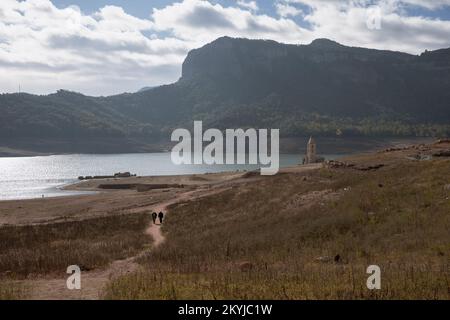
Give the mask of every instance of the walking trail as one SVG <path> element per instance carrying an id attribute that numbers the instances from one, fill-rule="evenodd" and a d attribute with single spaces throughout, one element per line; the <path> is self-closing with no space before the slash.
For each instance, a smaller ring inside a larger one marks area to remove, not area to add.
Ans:
<path id="1" fill-rule="evenodd" d="M 107 268 L 90 271 L 82 271 L 81 276 L 81 290 L 68 290 L 66 284 L 67 277 L 49 278 L 44 278 L 27 281 L 26 285 L 29 290 L 28 295 L 28 299 L 49 300 L 82 299 L 100 299 L 103 290 L 109 281 L 126 274 L 139 270 L 140 266 L 136 261 L 150 251 L 144 250 L 136 256 L 114 261 Z M 175 204 L 193 200 L 208 196 L 224 191 L 226 188 L 218 188 L 212 191 L 196 190 L 185 192 L 178 194 L 172 199 L 146 207 L 140 207 L 139 211 L 145 210 L 158 212 L 163 211 L 167 216 L 168 207 Z M 161 225 L 151 223 L 145 231 L 145 234 L 149 235 L 153 238 L 152 249 L 161 245 L 166 240 L 161 230 Z"/>

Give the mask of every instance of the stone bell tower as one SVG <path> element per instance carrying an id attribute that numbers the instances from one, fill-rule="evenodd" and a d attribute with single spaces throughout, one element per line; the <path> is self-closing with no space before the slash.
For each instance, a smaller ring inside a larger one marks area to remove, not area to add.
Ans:
<path id="1" fill-rule="evenodd" d="M 305 160 L 305 164 L 313 163 L 317 162 L 316 148 L 316 144 L 313 138 L 311 136 L 310 138 L 307 145 L 306 155 Z"/>

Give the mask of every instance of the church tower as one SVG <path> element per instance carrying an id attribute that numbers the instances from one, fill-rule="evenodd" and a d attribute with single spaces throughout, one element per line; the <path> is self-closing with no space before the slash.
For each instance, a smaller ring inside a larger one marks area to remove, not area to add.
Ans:
<path id="1" fill-rule="evenodd" d="M 317 162 L 316 149 L 316 144 L 313 138 L 311 136 L 308 142 L 305 160 L 305 164 L 313 163 Z"/>

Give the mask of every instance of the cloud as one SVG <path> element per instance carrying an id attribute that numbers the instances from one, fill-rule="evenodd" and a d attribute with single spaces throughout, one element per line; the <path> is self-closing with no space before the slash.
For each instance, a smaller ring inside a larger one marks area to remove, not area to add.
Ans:
<path id="1" fill-rule="evenodd" d="M 450 21 L 443 20 L 421 16 L 408 16 L 405 10 L 405 6 L 412 5 L 426 7 L 426 2 L 419 0 L 382 0 L 378 1 L 364 0 L 339 1 L 329 0 L 286 0 L 286 2 L 309 6 L 310 10 L 303 17 L 304 21 L 309 23 L 309 29 L 315 38 L 329 38 L 342 43 L 348 45 L 409 52 L 414 54 L 418 54 L 426 50 L 431 50 L 450 46 Z M 379 15 L 380 29 L 369 29 L 367 23 L 373 14 L 375 8 Z M 435 9 L 448 5 L 450 1 L 444 0 L 438 1 L 432 6 L 427 7 Z"/>
<path id="2" fill-rule="evenodd" d="M 410 6 L 425 8 L 430 10 L 434 10 L 444 8 L 450 6 L 450 0 L 343 0 L 339 1 L 335 0 L 284 0 L 285 2 L 294 3 L 300 3 L 312 7 L 317 8 L 321 6 L 328 5 L 338 6 L 342 8 L 346 8 L 358 6 L 363 7 L 374 5 L 379 5 L 395 7 Z"/>
<path id="3" fill-rule="evenodd" d="M 341 1 L 333 0 L 284 0 L 285 2 L 296 3 L 300 3 L 312 7 L 317 8 L 324 5 L 330 5 L 337 6 L 343 8 L 355 7 L 356 6 L 365 7 L 374 5 L 378 5 L 395 7 L 399 7 L 407 5 L 419 7 L 426 8 L 430 10 L 434 10 L 450 6 L 450 0 L 339 0 Z"/>
<path id="4" fill-rule="evenodd" d="M 249 9 L 255 11 L 259 10 L 259 8 L 256 2 L 257 1 L 248 1 L 238 0 L 237 3 L 238 6 L 241 7 Z"/>
<path id="5" fill-rule="evenodd" d="M 191 43 L 203 44 L 223 35 L 252 38 L 266 38 L 288 43 L 308 43 L 317 38 L 329 38 L 347 45 L 403 51 L 416 54 L 420 53 L 427 49 L 435 49 L 450 46 L 450 38 L 443 34 L 449 34 L 450 22 L 418 16 L 407 16 L 402 8 L 407 1 L 383 0 L 376 2 L 372 0 L 350 0 L 346 1 L 324 0 L 286 0 L 278 2 L 278 9 L 283 10 L 280 19 L 261 14 L 257 14 L 234 7 L 227 7 L 200 0 L 185 0 L 155 11 L 152 16 L 155 27 L 160 30 L 169 31 L 176 37 Z M 293 10 L 295 4 L 311 7 L 301 16 L 307 27 L 301 26 L 289 18 L 299 12 Z M 373 13 L 374 3 L 380 15 L 380 29 L 372 29 L 368 27 L 368 21 Z M 220 25 L 210 20 L 202 19 L 201 23 L 197 23 L 199 11 L 205 11 L 211 16 L 221 16 Z M 418 0 L 406 0 L 416 4 L 426 5 Z M 444 0 L 439 5 L 445 5 Z"/>
<path id="6" fill-rule="evenodd" d="M 24 1 L 2 0 L 0 7 L 1 18 L 0 23 L 0 71 L 9 76 L 0 78 L 0 88 L 4 91 L 15 91 L 19 83 L 29 92 L 52 92 L 61 87 L 97 95 L 133 91 L 141 86 L 173 82 L 179 75 L 182 61 L 192 45 L 183 40 L 172 37 L 159 38 L 153 32 L 153 22 L 149 19 L 140 19 L 128 14 L 121 7 L 107 6 L 90 15 L 83 14 L 77 6 L 71 6 L 60 10 L 47 0 L 30 0 Z"/>
<path id="7" fill-rule="evenodd" d="M 139 18 L 129 14 L 119 6 L 106 6 L 91 14 L 84 13 L 76 6 L 56 8 L 50 0 L 1 0 L 0 5 L 0 72 L 6 76 L 0 77 L 0 91 L 16 91 L 19 82 L 25 90 L 36 93 L 49 93 L 61 88 L 97 95 L 133 91 L 143 87 L 176 81 L 181 73 L 181 65 L 188 51 L 201 46 L 222 36 L 243 37 L 254 39 L 272 39 L 280 42 L 296 44 L 306 44 L 317 38 L 329 38 L 347 45 L 404 51 L 416 54 L 428 50 L 450 47 L 450 21 L 427 17 L 423 15 L 409 16 L 407 8 L 412 6 L 422 8 L 421 12 L 446 8 L 450 5 L 450 0 L 349 0 L 345 1 L 325 0 L 278 0 L 273 8 L 278 12 L 272 15 L 260 13 L 256 1 L 238 1 L 228 6 L 203 0 L 179 0 L 159 9 L 150 9 L 148 18 Z M 380 29 L 370 29 L 366 24 L 374 4 L 380 12 Z"/>
<path id="8" fill-rule="evenodd" d="M 446 6 L 450 6 L 450 0 L 405 0 L 401 1 L 395 1 L 402 4 L 405 4 L 417 6 L 433 10 L 446 7 Z"/>
<path id="9" fill-rule="evenodd" d="M 236 7 L 225 7 L 219 4 L 213 4 L 207 1 L 201 0 L 185 0 L 165 7 L 161 9 L 154 9 L 151 15 L 155 30 L 169 32 L 176 37 L 197 45 L 198 46 L 204 44 L 222 36 L 257 38 L 269 38 L 281 41 L 293 43 L 298 43 L 303 36 L 303 30 L 296 23 L 291 20 L 282 18 L 280 19 L 274 18 L 267 15 L 253 13 L 249 11 Z"/>
<path id="10" fill-rule="evenodd" d="M 282 17 L 287 17 L 292 16 L 292 17 L 300 15 L 304 12 L 303 11 L 291 5 L 284 3 L 277 3 L 275 4 L 277 13 Z"/>
<path id="11" fill-rule="evenodd" d="M 211 6 L 198 6 L 193 8 L 193 10 L 184 15 L 179 21 L 185 24 L 185 25 L 189 25 L 195 28 L 204 28 L 206 27 L 216 29 L 224 29 L 233 28 L 234 26 L 233 22 L 231 21 L 218 10 Z"/>

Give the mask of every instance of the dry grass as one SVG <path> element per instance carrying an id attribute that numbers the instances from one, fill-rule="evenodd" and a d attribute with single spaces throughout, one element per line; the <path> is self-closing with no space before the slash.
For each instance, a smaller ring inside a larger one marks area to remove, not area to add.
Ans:
<path id="1" fill-rule="evenodd" d="M 78 265 L 85 271 L 103 266 L 114 260 L 121 259 L 135 255 L 151 242 L 150 238 L 144 235 L 144 231 L 150 220 L 149 214 L 134 214 L 132 215 L 120 215 L 76 221 L 42 225 L 20 226 L 9 226 L 0 228 L 0 273 L 9 278 L 18 278 L 29 277 L 34 274 L 65 273 L 68 266 L 73 264 Z"/>
<path id="2" fill-rule="evenodd" d="M 0 300 L 15 300 L 22 299 L 26 297 L 26 291 L 24 287 L 13 282 L 9 281 L 0 281 Z"/>
<path id="3" fill-rule="evenodd" d="M 300 174 L 283 174 L 253 182 L 216 195 L 173 208 L 164 227 L 169 240 L 142 261 L 147 271 L 122 277 L 112 282 L 105 292 L 105 298 L 126 299 L 358 299 L 366 298 L 381 299 L 449 299 L 450 209 L 450 192 L 444 187 L 449 183 L 450 161 L 403 162 L 372 172 L 361 172 L 350 169 L 333 170 L 324 169 L 308 174 L 306 182 Z M 382 272 L 382 290 L 372 292 L 366 288 L 366 267 L 371 264 L 380 265 Z M 342 257 L 340 263 L 315 261 L 319 257 L 333 257 L 338 254 Z M 240 271 L 239 264 L 247 260 L 255 267 L 247 272 Z"/>

